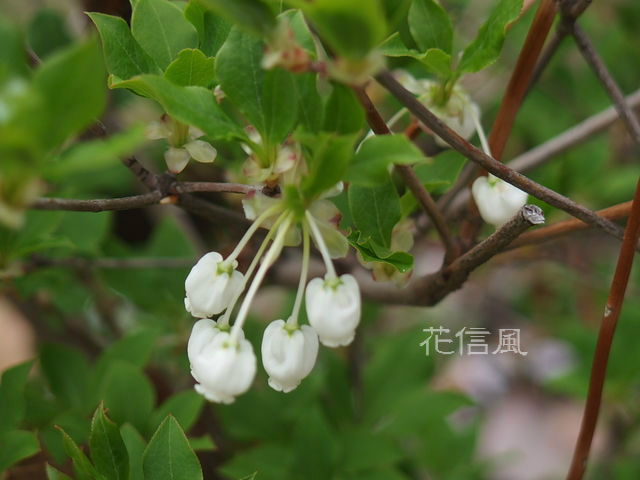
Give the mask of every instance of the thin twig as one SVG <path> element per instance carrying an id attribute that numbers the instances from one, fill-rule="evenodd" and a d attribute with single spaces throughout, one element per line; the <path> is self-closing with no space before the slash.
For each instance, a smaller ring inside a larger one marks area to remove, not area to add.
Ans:
<path id="1" fill-rule="evenodd" d="M 420 181 L 412 167 L 408 165 L 396 165 L 396 169 L 402 177 L 404 182 L 416 198 L 427 215 L 433 222 L 438 232 L 441 237 L 446 250 L 445 259 L 445 264 L 457 257 L 459 253 L 459 249 L 451 233 L 441 212 L 437 206 L 431 195 Z M 363 88 L 355 88 L 354 90 L 357 97 L 365 111 L 367 120 L 372 131 L 377 135 L 384 135 L 392 133 L 388 126 Z"/>
<path id="2" fill-rule="evenodd" d="M 568 473 L 567 480 L 581 480 L 586 470 L 591 445 L 599 414 L 604 384 L 610 351 L 617 323 L 620 315 L 631 270 L 636 247 L 640 234 L 640 180 L 637 185 L 619 256 L 598 336 L 591 373 L 587 398 L 580 429 L 571 465 Z"/>
<path id="3" fill-rule="evenodd" d="M 617 238 L 622 238 L 622 229 L 610 221 L 599 216 L 591 210 L 513 170 L 485 153 L 471 144 L 446 125 L 421 103 L 412 94 L 396 81 L 389 72 L 384 72 L 375 77 L 378 81 L 417 117 L 457 151 L 496 176 L 541 200 L 607 232 Z"/>
<path id="4" fill-rule="evenodd" d="M 133 209 L 160 203 L 177 203 L 170 196 L 166 196 L 159 190 L 155 190 L 149 193 L 126 197 L 106 199 L 72 199 L 49 197 L 38 198 L 33 204 L 31 208 L 47 210 L 63 210 L 97 212 L 113 210 L 124 210 Z M 245 194 L 258 188 L 253 186 L 233 183 L 201 182 L 175 182 L 168 189 L 177 194 L 189 192 L 223 192 Z M 181 200 L 180 204 L 186 204 Z"/>
<path id="5" fill-rule="evenodd" d="M 152 191 L 158 189 L 158 183 L 156 175 L 150 171 L 145 167 L 134 157 L 128 157 L 130 158 L 123 159 L 122 162 L 138 179 L 147 189 Z"/>
<path id="6" fill-rule="evenodd" d="M 627 103 L 621 90 L 609 72 L 601 57 L 599 56 L 592 43 L 580 26 L 574 23 L 569 26 L 571 32 L 582 55 L 589 64 L 612 100 L 622 120 L 625 124 L 636 145 L 640 146 L 640 124 L 637 118 Z"/>

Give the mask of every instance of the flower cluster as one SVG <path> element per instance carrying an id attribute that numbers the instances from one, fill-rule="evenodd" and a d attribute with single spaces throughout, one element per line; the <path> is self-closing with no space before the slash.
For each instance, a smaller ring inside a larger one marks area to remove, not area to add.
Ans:
<path id="1" fill-rule="evenodd" d="M 188 353 L 192 374 L 197 383 L 196 390 L 212 402 L 230 403 L 249 388 L 256 373 L 256 358 L 252 345 L 244 337 L 242 329 L 254 297 L 269 268 L 277 260 L 284 246 L 302 243 L 302 263 L 299 284 L 291 315 L 286 319 L 277 319 L 270 323 L 264 331 L 261 348 L 262 364 L 269 377 L 268 383 L 275 390 L 285 392 L 295 389 L 310 372 L 315 364 L 320 342 L 327 347 L 345 346 L 352 342 L 360 319 L 361 301 L 359 287 L 354 277 L 349 274 L 338 276 L 332 262 L 332 258 L 347 251 L 336 238 L 344 238 L 327 217 L 332 212 L 324 199 L 317 200 L 301 216 L 290 210 L 281 199 L 255 194 L 245 200 L 245 213 L 253 222 L 232 253 L 224 259 L 218 252 L 207 253 L 193 267 L 185 282 L 185 309 L 198 319 L 189 338 Z M 270 228 L 256 255 L 244 274 L 238 271 L 236 259 L 260 226 Z M 327 270 L 325 278 L 315 278 L 307 283 L 311 238 L 320 251 Z M 304 299 L 309 325 L 300 325 L 298 321 Z M 235 305 L 246 289 L 245 295 L 232 322 Z M 216 321 L 209 318 L 220 314 Z"/>

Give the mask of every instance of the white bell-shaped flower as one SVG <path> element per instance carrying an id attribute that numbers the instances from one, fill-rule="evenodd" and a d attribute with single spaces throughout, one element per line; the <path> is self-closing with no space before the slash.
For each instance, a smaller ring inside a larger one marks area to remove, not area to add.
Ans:
<path id="1" fill-rule="evenodd" d="M 490 174 L 486 176 L 477 177 L 472 186 L 472 195 L 480 213 L 484 221 L 497 227 L 501 226 L 514 217 L 517 213 L 527 202 L 528 194 L 514 186 Z"/>
<path id="2" fill-rule="evenodd" d="M 359 287 L 355 278 L 351 275 L 346 274 L 336 278 L 315 278 L 310 281 L 306 290 L 306 309 L 310 324 L 316 331 L 322 344 L 328 347 L 346 346 L 351 343 L 355 335 L 355 330 L 360 321 L 361 303 Z"/>
<path id="3" fill-rule="evenodd" d="M 188 354 L 193 378 L 198 382 L 194 389 L 209 401 L 228 404 L 233 402 L 237 396 L 247 391 L 255 377 L 257 360 L 250 343 L 241 335 L 237 341 L 233 341 L 229 332 L 220 330 L 214 321 L 207 319 L 202 319 L 194 325 L 188 345 Z"/>
<path id="4" fill-rule="evenodd" d="M 225 310 L 232 300 L 242 292 L 244 281 L 243 274 L 235 270 L 236 262 L 228 263 L 223 261 L 223 257 L 218 252 L 208 252 L 194 266 L 185 281 L 185 288 L 186 292 L 185 303 L 185 309 L 195 317 L 206 318 L 220 313 Z"/>
<path id="5" fill-rule="evenodd" d="M 306 325 L 292 327 L 282 320 L 275 320 L 268 325 L 264 332 L 261 349 L 263 366 L 269 375 L 268 383 L 274 390 L 286 393 L 291 391 L 299 385 L 302 379 L 306 377 L 314 367 L 318 351 L 318 335 L 312 327 Z"/>

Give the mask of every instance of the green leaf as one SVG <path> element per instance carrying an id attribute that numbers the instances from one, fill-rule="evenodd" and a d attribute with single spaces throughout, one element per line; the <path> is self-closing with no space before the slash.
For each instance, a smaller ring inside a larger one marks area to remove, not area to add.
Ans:
<path id="1" fill-rule="evenodd" d="M 14 430 L 0 433 L 0 472 L 4 471 L 14 464 L 39 452 L 41 447 L 35 434 L 31 432 L 19 430 Z"/>
<path id="2" fill-rule="evenodd" d="M 75 144 L 60 154 L 58 158 L 46 163 L 43 169 L 43 175 L 50 180 L 59 180 L 70 175 L 90 173 L 117 164 L 121 158 L 132 153 L 146 141 L 143 125 L 138 125 L 127 131 L 115 134 L 105 139 L 97 139 Z"/>
<path id="3" fill-rule="evenodd" d="M 374 186 L 387 183 L 389 178 L 389 166 L 393 164 L 412 164 L 424 160 L 424 155 L 406 136 L 400 134 L 396 135 L 387 135 L 373 136 L 364 141 L 355 155 L 346 173 L 345 179 L 355 184 L 367 186 Z"/>
<path id="4" fill-rule="evenodd" d="M 25 402 L 23 396 L 25 387 L 29 373 L 33 365 L 33 361 L 28 361 L 12 367 L 4 371 L 0 380 L 0 413 L 0 432 L 4 432 L 18 427 L 23 418 L 25 410 Z"/>
<path id="5" fill-rule="evenodd" d="M 192 85 L 206 87 L 210 87 L 214 81 L 214 58 L 206 57 L 199 49 L 186 49 L 179 52 L 178 56 L 167 68 L 165 72 L 165 77 L 177 85 L 186 86 Z"/>
<path id="6" fill-rule="evenodd" d="M 128 25 L 122 18 L 99 13 L 87 13 L 97 28 L 102 41 L 106 66 L 109 73 L 121 79 L 128 79 L 136 75 L 147 73 L 159 73 L 160 69 L 152 58 L 145 52 L 132 35 Z"/>
<path id="7" fill-rule="evenodd" d="M 402 41 L 397 31 L 387 39 L 380 47 L 381 52 L 385 55 L 391 57 L 409 57 L 418 60 L 426 66 L 429 70 L 443 79 L 447 79 L 452 75 L 451 55 L 438 48 L 430 48 L 424 52 L 420 52 L 416 50 L 406 47 Z"/>
<path id="8" fill-rule="evenodd" d="M 122 361 L 116 360 L 111 363 L 105 375 L 100 389 L 101 399 L 110 413 L 111 418 L 118 424 L 129 422 L 143 432 L 154 405 L 154 393 L 152 385 L 145 375 L 136 367 Z"/>
<path id="9" fill-rule="evenodd" d="M 81 480 L 100 478 L 98 473 L 85 454 L 72 438 L 61 428 L 57 427 L 61 433 L 63 440 L 64 449 L 67 454 L 72 460 L 75 472 Z"/>
<path id="10" fill-rule="evenodd" d="M 452 49 L 453 31 L 449 16 L 440 4 L 435 0 L 413 0 L 408 15 L 408 21 L 410 32 L 419 48 L 423 51 L 433 48 L 438 48 L 450 54 Z"/>
<path id="11" fill-rule="evenodd" d="M 342 179 L 353 156 L 353 151 L 356 135 L 338 135 L 327 133 L 323 133 L 316 135 L 299 136 L 300 141 L 310 149 L 310 154 L 306 157 L 308 170 L 307 175 L 302 179 L 300 190 L 304 200 L 311 201 L 318 197 L 319 195 L 335 186 Z"/>
<path id="12" fill-rule="evenodd" d="M 200 0 L 203 5 L 224 17 L 234 24 L 236 24 L 245 30 L 261 37 L 268 35 L 276 24 L 275 16 L 269 7 L 262 0 Z"/>
<path id="13" fill-rule="evenodd" d="M 392 231 L 397 222 L 401 219 L 401 210 L 399 198 L 396 188 L 389 179 L 386 183 L 373 187 L 367 187 L 356 185 L 351 185 L 348 191 L 349 206 L 355 227 L 361 232 L 361 240 L 368 238 L 383 247 L 390 248 Z"/>
<path id="14" fill-rule="evenodd" d="M 292 94 L 295 90 L 292 74 L 280 69 L 264 71 L 260 65 L 263 49 L 262 42 L 234 27 L 216 57 L 216 76 L 225 94 L 231 101 L 247 118 L 269 144 L 279 144 L 294 128 L 297 117 L 297 98 Z"/>
<path id="15" fill-rule="evenodd" d="M 203 436 L 194 438 L 195 437 L 189 438 L 190 445 L 194 451 L 212 451 L 216 449 L 216 445 L 208 434 Z"/>
<path id="16" fill-rule="evenodd" d="M 64 404 L 78 408 L 85 408 L 88 403 L 88 393 L 90 368 L 85 357 L 76 350 L 60 344 L 46 344 L 40 350 L 40 361 L 41 367 L 52 391 Z"/>
<path id="17" fill-rule="evenodd" d="M 298 106 L 298 122 L 307 132 L 315 132 L 321 129 L 324 116 L 323 105 L 322 99 L 318 92 L 315 73 L 302 73 L 294 76 L 295 97 L 297 98 Z"/>
<path id="18" fill-rule="evenodd" d="M 333 88 L 325 106 L 324 123 L 323 131 L 333 131 L 340 134 L 344 134 L 360 132 L 363 129 L 365 121 L 365 116 L 362 108 L 351 88 L 341 84 L 332 84 Z"/>
<path id="19" fill-rule="evenodd" d="M 156 62 L 162 69 L 166 68 L 182 49 L 196 47 L 198 43 L 198 37 L 195 27 L 186 19 L 178 6 L 174 3 L 167 0 L 139 0 L 134 7 L 131 19 L 131 33 L 140 45 Z"/>
<path id="20" fill-rule="evenodd" d="M 326 41 L 336 52 L 345 56 L 357 59 L 365 56 L 384 39 L 387 32 L 387 27 L 384 12 L 378 0 L 361 1 L 357 0 L 317 0 L 313 2 L 298 1 L 293 3 L 302 9 L 313 24 L 322 39 Z"/>
<path id="21" fill-rule="evenodd" d="M 107 479 L 124 480 L 128 480 L 129 476 L 129 462 L 127 450 L 120 434 L 118 427 L 110 420 L 105 415 L 103 404 L 100 404 L 93 417 L 91 425 L 91 431 L 89 442 L 91 453 L 91 457 L 97 471 Z"/>
<path id="22" fill-rule="evenodd" d="M 341 435 L 341 439 L 343 446 L 343 462 L 340 468 L 351 472 L 372 469 L 378 470 L 387 466 L 391 466 L 403 458 L 402 452 L 398 448 L 392 439 L 379 433 L 375 433 L 363 428 L 346 431 Z"/>
<path id="23" fill-rule="evenodd" d="M 293 438 L 291 447 L 294 452 L 294 474 L 291 478 L 304 478 L 310 480 L 322 480 L 333 478 L 337 454 L 336 436 L 326 416 L 316 404 L 306 409 L 304 415 L 298 417 L 298 421 L 292 432 Z"/>
<path id="24" fill-rule="evenodd" d="M 172 396 L 163 403 L 153 414 L 151 418 L 151 427 L 155 430 L 160 423 L 169 415 L 174 416 L 185 432 L 188 431 L 198 418 L 204 404 L 204 397 L 193 390 L 187 390 L 178 393 Z"/>
<path id="25" fill-rule="evenodd" d="M 57 50 L 70 44 L 72 40 L 65 23 L 65 19 L 62 14 L 55 10 L 46 7 L 38 10 L 31 20 L 28 27 L 28 40 L 31 47 L 40 59 L 44 59 Z"/>
<path id="26" fill-rule="evenodd" d="M 129 461 L 129 480 L 144 480 L 143 467 L 143 456 L 146 444 L 143 438 L 137 430 L 131 424 L 127 423 L 120 428 L 121 435 L 127 449 Z"/>
<path id="27" fill-rule="evenodd" d="M 422 184 L 426 186 L 430 191 L 440 192 L 453 184 L 457 179 L 466 161 L 465 157 L 454 151 L 450 150 L 441 153 L 434 157 L 426 160 L 426 161 L 414 166 L 415 171 Z"/>
<path id="28" fill-rule="evenodd" d="M 158 75 L 143 75 L 114 84 L 112 88 L 128 88 L 157 100 L 169 115 L 181 122 L 194 126 L 202 130 L 210 137 L 215 139 L 228 138 L 244 138 L 245 134 L 239 126 L 230 120 L 218 105 L 212 92 L 204 87 L 192 86 L 185 87 L 177 85 Z"/>
<path id="29" fill-rule="evenodd" d="M 143 462 L 144 478 L 148 480 L 197 480 L 203 478 L 201 469 L 198 459 L 190 445 L 188 440 L 176 419 L 172 416 L 168 416 L 155 432 L 145 450 Z"/>
<path id="30" fill-rule="evenodd" d="M 106 92 L 104 86 L 104 67 L 96 41 L 92 41 L 70 47 L 48 58 L 36 72 L 33 80 L 35 88 L 42 96 L 48 121 L 46 138 L 40 140 L 47 146 L 52 147 L 58 145 L 70 136 L 79 132 L 98 118 L 104 109 L 106 98 Z"/>
<path id="31" fill-rule="evenodd" d="M 499 55 L 510 23 L 517 19 L 522 8 L 522 0 L 500 0 L 488 19 L 480 29 L 476 37 L 465 49 L 459 64 L 457 68 L 458 74 L 469 72 L 476 72 L 495 62 Z"/>
<path id="32" fill-rule="evenodd" d="M 21 35 L 16 25 L 12 24 L 6 16 L 0 16 L 0 84 L 8 77 L 14 75 L 24 75 L 28 74 L 27 59 Z"/>
<path id="33" fill-rule="evenodd" d="M 413 268 L 414 260 L 412 255 L 406 252 L 398 251 L 393 251 L 386 247 L 381 245 L 374 241 L 370 237 L 360 238 L 364 235 L 360 232 L 356 231 L 351 233 L 348 238 L 351 245 L 358 250 L 364 261 L 369 262 L 382 262 L 391 265 L 399 271 L 403 273 L 409 271 Z"/>
<path id="34" fill-rule="evenodd" d="M 206 56 L 215 56 L 227 37 L 231 28 L 231 24 L 203 6 L 201 0 L 190 0 L 184 12 L 185 18 L 191 22 L 197 30 L 199 38 L 199 48 Z"/>

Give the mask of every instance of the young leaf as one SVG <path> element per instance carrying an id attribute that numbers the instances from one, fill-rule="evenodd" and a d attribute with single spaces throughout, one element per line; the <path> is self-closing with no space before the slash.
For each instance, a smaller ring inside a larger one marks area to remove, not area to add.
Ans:
<path id="1" fill-rule="evenodd" d="M 421 62 L 433 73 L 444 79 L 448 78 L 452 75 L 451 55 L 438 48 L 431 48 L 423 52 L 408 48 L 402 41 L 397 31 L 387 39 L 380 47 L 381 52 L 385 55 L 391 57 L 411 57 Z"/>
<path id="2" fill-rule="evenodd" d="M 353 156 L 353 151 L 356 135 L 344 135 L 340 136 L 333 134 L 324 133 L 314 136 L 301 136 L 302 143 L 310 148 L 310 153 L 307 157 L 308 172 L 301 185 L 301 192 L 304 200 L 310 201 L 337 184 L 343 177 L 349 163 Z"/>
<path id="3" fill-rule="evenodd" d="M 225 17 L 230 21 L 238 25 L 245 30 L 255 35 L 263 37 L 269 34 L 276 24 L 275 16 L 269 7 L 261 0 L 200 0 L 203 5 L 211 9 L 220 15 Z"/>
<path id="4" fill-rule="evenodd" d="M 162 69 L 166 68 L 173 59 L 177 57 L 178 52 L 184 49 L 197 47 L 198 41 L 198 36 L 194 26 L 186 19 L 178 6 L 174 3 L 167 0 L 139 0 L 134 7 L 131 19 L 131 33 L 141 46 L 156 62 Z"/>
<path id="5" fill-rule="evenodd" d="M 197 30 L 199 38 L 199 48 L 206 56 L 215 56 L 227 37 L 231 28 L 231 24 L 217 15 L 212 11 L 204 7 L 201 0 L 190 0 L 184 12 L 185 18 L 191 22 Z"/>
<path id="6" fill-rule="evenodd" d="M 4 471 L 14 464 L 39 452 L 41 447 L 35 434 L 31 432 L 20 430 L 13 430 L 0 433 L 0 472 Z"/>
<path id="7" fill-rule="evenodd" d="M 34 75 L 34 86 L 42 96 L 48 120 L 46 138 L 40 140 L 50 147 L 60 144 L 70 136 L 79 132 L 97 119 L 104 109 L 106 98 L 106 92 L 104 86 L 104 67 L 97 44 L 94 40 L 61 51 L 44 62 Z"/>
<path id="8" fill-rule="evenodd" d="M 67 46 L 72 42 L 72 38 L 66 26 L 66 18 L 59 12 L 50 8 L 44 7 L 37 12 L 30 22 L 28 28 L 28 41 L 33 51 L 37 54 L 39 58 L 44 59 L 57 50 Z"/>
<path id="9" fill-rule="evenodd" d="M 384 12 L 378 0 L 317 0 L 313 2 L 295 2 L 294 4 L 302 9 L 311 21 L 323 39 L 339 54 L 356 59 L 364 57 L 385 38 L 387 27 Z"/>
<path id="10" fill-rule="evenodd" d="M 362 238 L 362 232 L 353 232 L 348 238 L 350 243 L 360 254 L 365 261 L 370 262 L 383 262 L 391 265 L 399 271 L 403 273 L 413 269 L 413 256 L 407 252 L 395 251 L 381 245 L 368 237 Z"/>
<path id="11" fill-rule="evenodd" d="M 292 75 L 288 72 L 278 69 L 270 71 L 264 71 L 261 66 L 261 61 L 263 49 L 261 41 L 234 27 L 218 53 L 216 60 L 216 76 L 224 92 L 234 105 L 238 108 L 269 143 L 279 143 L 293 129 L 297 116 L 297 98 L 292 94 L 295 90 Z"/>
<path id="12" fill-rule="evenodd" d="M 47 479 L 50 480 L 73 480 L 69 476 L 61 472 L 55 468 L 48 464 L 47 464 L 45 468 L 46 468 Z"/>
<path id="13" fill-rule="evenodd" d="M 440 4 L 435 0 L 413 0 L 408 15 L 408 21 L 410 32 L 419 48 L 423 51 L 433 48 L 437 48 L 442 50 L 447 53 L 451 53 L 453 34 L 453 30 L 449 16 Z"/>
<path id="14" fill-rule="evenodd" d="M 324 123 L 323 131 L 332 131 L 341 134 L 355 133 L 361 131 L 364 126 L 365 118 L 363 110 L 351 89 L 344 85 L 335 83 L 325 106 Z"/>
<path id="15" fill-rule="evenodd" d="M 518 16 L 522 8 L 522 0 L 500 0 L 488 19 L 480 29 L 476 37 L 465 49 L 457 69 L 459 74 L 470 72 L 476 72 L 495 62 L 499 55 L 507 32 L 507 28 Z"/>
<path id="16" fill-rule="evenodd" d="M 128 453 L 129 463 L 129 480 L 144 480 L 143 467 L 143 456 L 146 444 L 143 438 L 137 430 L 131 424 L 127 423 L 120 428 L 120 432 Z"/>
<path id="17" fill-rule="evenodd" d="M 405 135 L 382 135 L 370 137 L 363 142 L 350 164 L 345 176 L 346 180 L 358 185 L 373 186 L 387 183 L 389 178 L 388 169 L 390 164 L 412 164 L 425 159 L 422 153 Z"/>
<path id="18" fill-rule="evenodd" d="M 212 92 L 206 88 L 195 86 L 183 87 L 175 84 L 163 77 L 155 75 L 143 75 L 112 85 L 113 88 L 128 88 L 158 101 L 169 115 L 182 122 L 199 128 L 212 138 L 218 139 L 223 138 L 244 138 L 245 134 L 219 107 Z"/>
<path id="19" fill-rule="evenodd" d="M 165 77 L 177 85 L 186 86 L 194 85 L 196 86 L 209 87 L 213 84 L 214 78 L 214 58 L 206 57 L 199 49 L 186 49 L 179 52 L 178 56 L 167 68 L 165 72 Z"/>
<path id="20" fill-rule="evenodd" d="M 166 400 L 153 414 L 151 418 L 151 428 L 155 429 L 168 415 L 174 416 L 184 430 L 189 430 L 199 416 L 204 404 L 204 397 L 193 390 L 187 390 L 178 393 Z"/>
<path id="21" fill-rule="evenodd" d="M 168 416 L 155 432 L 145 450 L 143 462 L 144 480 L 181 480 L 185 479 L 198 480 L 203 478 L 201 469 L 198 459 L 190 445 L 188 440 L 176 419 L 172 416 Z"/>
<path id="22" fill-rule="evenodd" d="M 63 439 L 64 450 L 72 460 L 75 472 L 80 479 L 91 479 L 100 478 L 99 474 L 82 450 L 70 436 L 61 428 L 57 427 L 61 434 Z"/>
<path id="23" fill-rule="evenodd" d="M 87 13 L 96 26 L 102 41 L 104 56 L 107 69 L 109 73 L 121 79 L 128 79 L 136 75 L 147 73 L 159 73 L 160 69 L 152 58 L 144 51 L 133 37 L 127 24 L 122 18 L 99 13 Z"/>
<path id="24" fill-rule="evenodd" d="M 373 187 L 365 187 L 357 185 L 351 185 L 348 191 L 349 205 L 353 222 L 356 228 L 361 231 L 360 240 L 369 238 L 377 244 L 390 249 L 392 229 L 401 218 L 401 211 L 399 197 L 396 189 L 389 178 L 386 183 Z"/>
<path id="25" fill-rule="evenodd" d="M 128 454 L 118 428 L 115 424 L 105 416 L 103 403 L 101 403 L 95 413 L 92 420 L 89 442 L 91 453 L 91 457 L 97 471 L 107 479 L 112 480 L 128 480 L 129 476 L 129 463 Z"/>
<path id="26" fill-rule="evenodd" d="M 23 398 L 24 387 L 27 381 L 28 375 L 33 365 L 33 361 L 28 361 L 5 370 L 0 380 L 0 413 L 0 432 L 4 432 L 18 427 L 23 417 L 25 409 L 25 402 Z"/>

